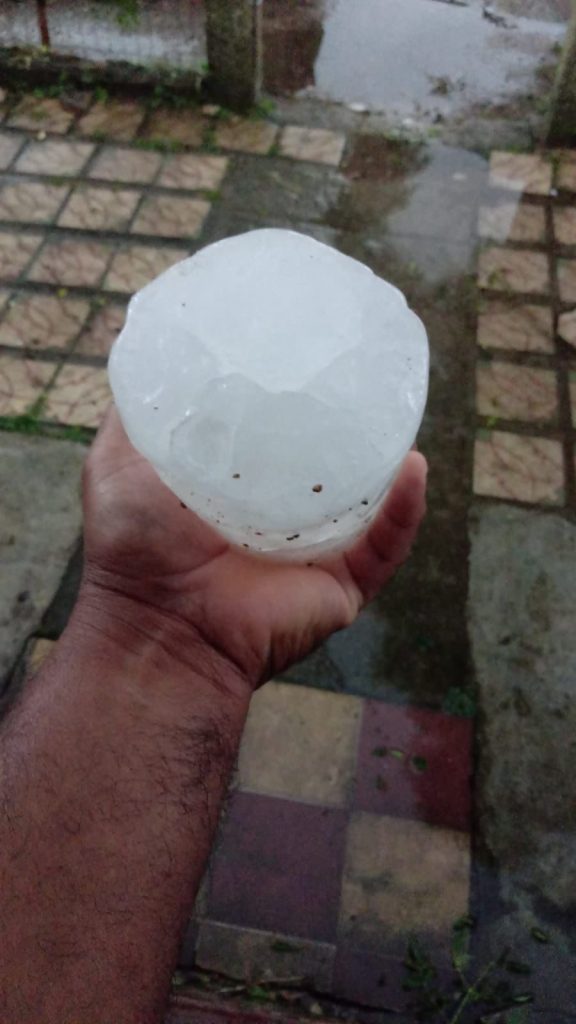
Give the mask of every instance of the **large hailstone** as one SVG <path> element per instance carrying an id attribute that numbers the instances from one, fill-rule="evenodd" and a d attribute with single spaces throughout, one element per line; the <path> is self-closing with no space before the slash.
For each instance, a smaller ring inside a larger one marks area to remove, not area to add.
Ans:
<path id="1" fill-rule="evenodd" d="M 374 275 L 366 266 L 308 237 L 291 231 L 266 229 L 217 242 L 169 269 L 132 298 L 126 324 L 113 349 L 109 367 L 112 388 L 124 426 L 134 446 L 152 462 L 161 478 L 183 502 L 238 546 L 279 557 L 313 558 L 347 545 L 372 519 L 416 435 L 424 409 L 428 375 L 428 349 L 425 329 L 399 290 Z"/>

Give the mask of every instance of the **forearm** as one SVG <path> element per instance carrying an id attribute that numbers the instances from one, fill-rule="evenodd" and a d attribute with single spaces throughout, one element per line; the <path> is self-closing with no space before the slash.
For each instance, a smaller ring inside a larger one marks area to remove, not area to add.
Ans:
<path id="1" fill-rule="evenodd" d="M 105 608 L 98 594 L 85 589 L 70 624 L 48 665 L 31 685 L 3 728 L 0 746 L 0 862 L 2 955 L 0 961 L 0 1002 L 3 1024 L 148 1024 L 161 1018 L 181 934 L 202 874 L 226 785 L 233 765 L 249 701 L 249 686 L 217 654 L 186 638 L 178 623 L 158 620 L 155 614 L 114 597 Z"/>

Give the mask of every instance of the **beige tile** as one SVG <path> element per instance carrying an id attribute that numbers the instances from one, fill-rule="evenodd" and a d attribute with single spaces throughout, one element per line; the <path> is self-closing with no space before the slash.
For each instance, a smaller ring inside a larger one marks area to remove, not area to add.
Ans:
<path id="1" fill-rule="evenodd" d="M 476 402 L 478 414 L 485 416 L 530 422 L 547 422 L 557 419 L 557 385 L 554 371 L 540 368 L 523 366 L 494 360 L 489 363 L 479 363 L 477 367 L 476 386 Z"/>
<path id="2" fill-rule="evenodd" d="M 78 129 L 81 134 L 92 136 L 96 135 L 120 141 L 131 141 L 134 137 L 145 116 L 145 108 L 135 101 L 129 100 L 111 99 L 106 102 L 96 102 L 87 113 L 79 120 Z"/>
<path id="3" fill-rule="evenodd" d="M 76 141 L 47 139 L 43 141 L 30 141 L 27 145 L 15 164 L 15 169 L 19 172 L 52 175 L 79 175 L 95 149 L 92 143 Z"/>
<path id="4" fill-rule="evenodd" d="M 346 140 L 344 135 L 330 130 L 310 128 L 295 126 L 289 126 L 283 129 L 280 141 L 280 152 L 284 155 L 295 159 L 325 164 L 332 166 L 338 166 L 343 154 Z"/>
<path id="5" fill-rule="evenodd" d="M 134 184 L 148 184 L 155 178 L 163 158 L 160 153 L 114 146 L 105 146 L 100 151 L 88 172 L 88 177 Z"/>
<path id="6" fill-rule="evenodd" d="M 481 237 L 503 242 L 507 241 L 541 243 L 545 241 L 546 220 L 544 207 L 526 203 L 507 202 L 484 206 L 480 209 L 479 218 L 478 232 Z"/>
<path id="7" fill-rule="evenodd" d="M 490 185 L 528 194 L 547 195 L 552 187 L 552 163 L 548 158 L 539 154 L 519 154 L 495 151 L 491 154 L 490 167 Z"/>
<path id="8" fill-rule="evenodd" d="M 171 142 L 193 147 L 201 146 L 204 139 L 206 121 L 197 109 L 175 110 L 171 108 L 159 108 L 150 115 L 141 133 L 143 137 L 160 141 Z"/>
<path id="9" fill-rule="evenodd" d="M 8 119 L 7 124 L 11 127 L 21 128 L 33 131 L 44 131 L 59 134 L 65 134 L 74 119 L 74 114 L 63 107 L 59 99 L 55 98 L 39 98 L 32 96 L 26 96 L 17 106 Z"/>
<path id="10" fill-rule="evenodd" d="M 43 665 L 49 655 L 56 645 L 56 641 L 43 638 L 39 638 L 30 642 L 26 651 L 26 674 L 30 676 L 34 675 Z"/>
<path id="11" fill-rule="evenodd" d="M 29 280 L 66 286 L 79 286 L 94 287 L 99 284 L 108 265 L 113 250 L 111 246 L 103 242 L 68 239 L 47 242 L 34 262 L 28 274 Z"/>
<path id="12" fill-rule="evenodd" d="M 131 228 L 132 233 L 173 238 L 194 238 L 199 235 L 206 217 L 210 210 L 210 203 L 203 199 L 164 195 L 147 196 L 140 208 Z"/>
<path id="13" fill-rule="evenodd" d="M 90 308 L 88 300 L 41 294 L 24 294 L 15 297 L 0 324 L 0 344 L 34 349 L 65 348 L 75 339 L 88 315 Z"/>
<path id="14" fill-rule="evenodd" d="M 0 131 L 0 170 L 5 170 L 10 164 L 23 143 L 25 136 L 17 133 L 5 133 Z"/>
<path id="15" fill-rule="evenodd" d="M 470 839 L 465 833 L 431 826 L 421 822 L 357 812 L 351 820 L 342 890 L 341 929 L 348 939 L 379 946 L 382 939 L 401 939 L 411 933 L 436 933 L 440 938 L 449 935 L 454 921 L 469 911 Z"/>
<path id="16" fill-rule="evenodd" d="M 284 936 L 205 920 L 199 924 L 197 952 L 195 962 L 200 968 L 238 979 L 251 979 L 261 982 L 267 979 L 289 977 L 306 979 L 308 984 L 322 991 L 330 991 L 335 948 L 329 944 L 311 941 L 300 938 L 291 941 Z M 282 949 L 275 948 L 281 943 Z"/>
<path id="17" fill-rule="evenodd" d="M 572 207 L 556 207 L 553 212 L 554 230 L 556 241 L 564 245 L 576 245 L 576 208 Z"/>
<path id="18" fill-rule="evenodd" d="M 75 347 L 75 354 L 79 353 L 94 356 L 107 357 L 114 341 L 122 328 L 126 317 L 126 306 L 111 302 L 100 308 L 82 334 L 78 343 Z"/>
<path id="19" fill-rule="evenodd" d="M 222 148 L 231 150 L 257 154 L 267 154 L 274 143 L 278 133 L 278 126 L 262 120 L 248 120 L 232 116 L 226 120 L 219 121 L 216 126 L 215 139 L 217 145 Z"/>
<path id="20" fill-rule="evenodd" d="M 254 695 L 240 752 L 239 767 L 239 781 L 242 788 L 298 800 L 310 800 L 337 806 L 345 806 L 352 782 L 362 703 L 358 698 L 282 683 L 271 683 Z"/>
<path id="21" fill-rule="evenodd" d="M 478 437 L 475 444 L 474 463 L 474 492 L 479 495 L 536 504 L 553 505 L 561 504 L 564 499 L 563 448 L 558 441 L 541 438 L 521 436 L 498 431 L 494 431 Z"/>
<path id="22" fill-rule="evenodd" d="M 53 364 L 32 360 L 20 359 L 16 355 L 0 354 L 0 416 L 19 415 L 26 413 L 40 396 L 53 375 L 55 368 Z"/>
<path id="23" fill-rule="evenodd" d="M 549 278 L 548 259 L 545 254 L 525 250 L 521 251 L 496 247 L 484 249 L 480 256 L 478 278 L 479 287 L 506 292 L 547 294 L 549 290 Z"/>
<path id="24" fill-rule="evenodd" d="M 6 231 L 0 231 L 0 279 L 11 281 L 16 279 L 23 271 L 39 247 L 43 239 L 43 234 L 32 234 L 14 233 Z"/>
<path id="25" fill-rule="evenodd" d="M 159 177 L 158 184 L 164 187 L 188 190 L 217 190 L 221 184 L 229 162 L 225 157 L 199 154 L 178 154 L 167 157 L 166 162 Z"/>
<path id="26" fill-rule="evenodd" d="M 0 220 L 7 221 L 16 221 L 24 223 L 49 223 L 54 219 L 69 190 L 67 186 L 54 185 L 27 181 L 22 181 L 17 183 L 5 185 L 0 190 Z"/>
<path id="27" fill-rule="evenodd" d="M 62 424 L 95 427 L 99 425 L 111 400 L 111 395 L 107 371 L 103 369 L 68 364 L 63 367 L 49 391 L 46 404 L 43 411 L 43 419 L 56 421 Z"/>
<path id="28" fill-rule="evenodd" d="M 58 220 L 58 226 L 86 230 L 119 231 L 126 231 L 141 196 L 140 191 L 124 189 L 112 189 L 104 187 L 92 187 L 82 185 L 73 190 Z"/>
<path id="29" fill-rule="evenodd" d="M 572 151 L 563 151 L 560 155 L 560 159 L 557 182 L 559 188 L 568 191 L 576 192 L 576 154 Z"/>
<path id="30" fill-rule="evenodd" d="M 559 318 L 558 331 L 561 338 L 576 349 L 576 310 L 571 310 L 573 311 L 563 314 L 561 314 Z"/>
<path id="31" fill-rule="evenodd" d="M 559 290 L 562 301 L 566 303 L 576 303 L 576 260 L 559 260 L 557 269 Z"/>
<path id="32" fill-rule="evenodd" d="M 518 306 L 503 302 L 485 300 L 482 305 L 478 321 L 478 344 L 487 350 L 492 348 L 528 352 L 554 352 L 553 334 L 553 315 L 550 307 L 526 304 Z"/>
<path id="33" fill-rule="evenodd" d="M 170 249 L 136 244 L 122 248 L 114 258 L 105 281 L 105 288 L 115 291 L 131 293 L 141 288 L 175 263 L 189 256 L 187 249 Z"/>

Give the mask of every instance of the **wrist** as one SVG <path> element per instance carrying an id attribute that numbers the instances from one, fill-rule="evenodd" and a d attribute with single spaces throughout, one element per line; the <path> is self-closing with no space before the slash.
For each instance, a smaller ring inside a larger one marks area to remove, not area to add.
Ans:
<path id="1" fill-rule="evenodd" d="M 227 656 L 210 645 L 193 625 L 175 612 L 161 607 L 147 600 L 103 583 L 88 572 L 84 577 L 69 626 L 76 645 L 80 642 L 83 648 L 97 649 L 101 657 L 122 667 L 123 674 L 133 682 L 140 681 L 144 687 L 181 689 L 187 694 L 198 693 L 199 687 L 220 696 L 248 700 L 253 688 L 245 674 Z"/>

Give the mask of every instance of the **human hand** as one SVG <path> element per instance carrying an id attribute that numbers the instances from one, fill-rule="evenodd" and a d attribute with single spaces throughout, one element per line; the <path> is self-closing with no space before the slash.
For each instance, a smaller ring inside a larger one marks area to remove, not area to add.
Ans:
<path id="1" fill-rule="evenodd" d="M 313 565 L 269 561 L 248 555 L 231 545 L 190 510 L 161 482 L 153 468 L 130 444 L 116 411 L 112 406 L 87 458 L 84 485 L 85 536 L 85 585 L 112 610 L 120 600 L 124 617 L 127 603 L 146 623 L 146 632 L 169 638 L 175 657 L 187 658 L 186 647 L 201 641 L 253 687 L 304 656 L 330 634 L 352 623 L 365 603 L 375 595 L 407 557 L 425 511 L 426 461 L 418 452 L 409 453 L 385 503 L 370 528 L 347 552 Z"/>

